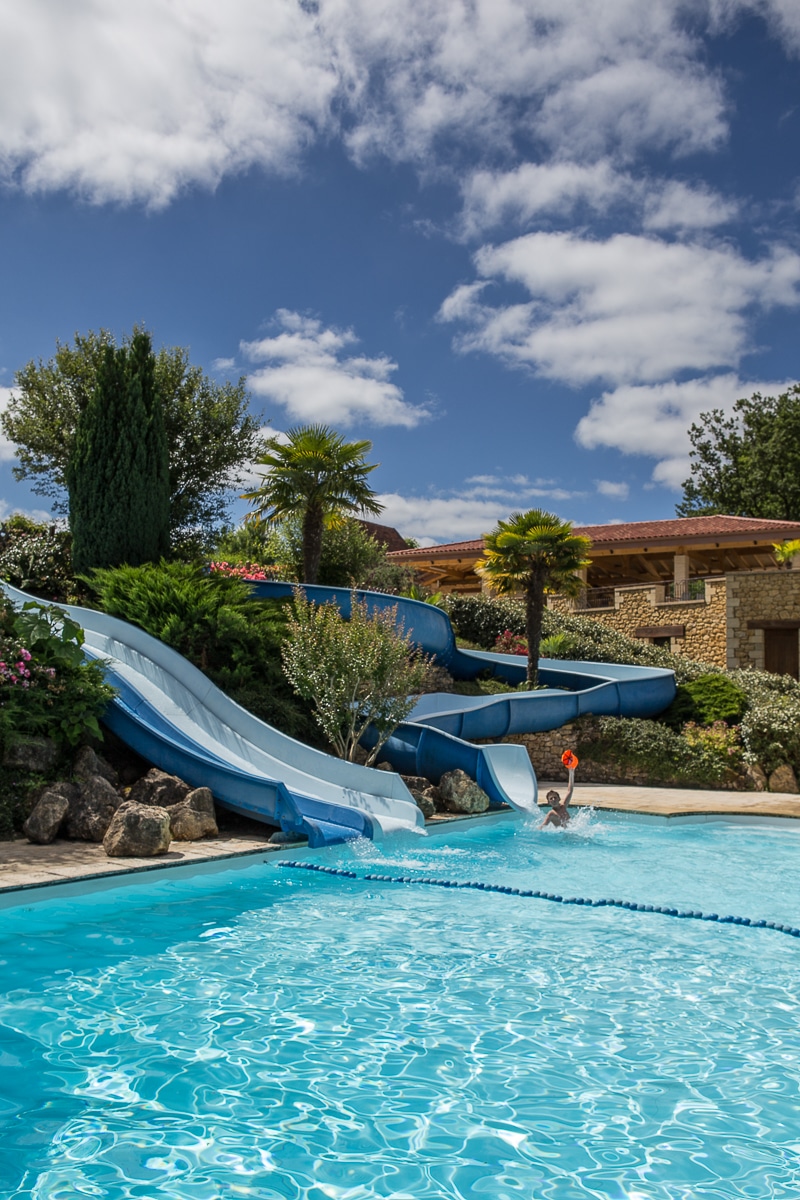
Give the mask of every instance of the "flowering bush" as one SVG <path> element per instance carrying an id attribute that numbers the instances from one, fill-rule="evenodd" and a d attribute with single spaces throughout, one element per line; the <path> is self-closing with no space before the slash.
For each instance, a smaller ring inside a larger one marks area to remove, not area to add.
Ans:
<path id="1" fill-rule="evenodd" d="M 82 651 L 83 631 L 58 608 L 27 603 L 20 611 L 9 605 L 0 610 L 0 745 L 5 746 L 26 737 L 45 734 L 61 746 L 75 746 L 85 735 L 100 736 L 98 720 L 115 691 L 104 681 L 102 663 L 84 661 Z"/>
<path id="2" fill-rule="evenodd" d="M 38 524 L 17 514 L 0 525 L 0 577 L 15 586 L 56 601 L 69 599 L 75 589 L 71 561 L 71 537 L 67 531 Z"/>
<path id="3" fill-rule="evenodd" d="M 492 648 L 494 652 L 523 656 L 527 657 L 528 651 L 528 644 L 526 638 L 521 635 L 505 629 L 496 639 Z"/>
<path id="4" fill-rule="evenodd" d="M 731 770 L 739 770 L 742 762 L 742 751 L 741 732 L 739 726 L 729 726 L 725 720 L 716 720 L 709 726 L 703 726 L 693 722 L 687 722 L 683 728 L 683 737 L 688 744 L 706 751 L 715 759 L 725 761 L 726 757 Z"/>
<path id="5" fill-rule="evenodd" d="M 211 572 L 247 580 L 264 581 L 279 578 L 279 572 L 253 563 L 232 563 L 222 560 L 209 562 L 209 567 Z"/>

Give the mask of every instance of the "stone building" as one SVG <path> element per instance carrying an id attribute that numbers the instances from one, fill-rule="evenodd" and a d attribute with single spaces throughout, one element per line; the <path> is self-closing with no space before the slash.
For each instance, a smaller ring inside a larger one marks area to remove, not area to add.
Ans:
<path id="1" fill-rule="evenodd" d="M 787 569 L 779 567 L 772 551 L 775 544 L 800 538 L 800 524 L 721 515 L 601 526 L 575 527 L 574 532 L 591 538 L 590 565 L 581 573 L 584 586 L 576 600 L 553 596 L 548 604 L 604 623 L 626 634 L 666 646 L 677 653 L 724 667 L 754 667 L 799 677 L 800 661 L 800 557 Z M 483 585 L 474 568 L 483 551 L 482 538 L 447 545 L 397 551 L 392 557 L 413 567 L 424 585 L 446 592 L 480 594 Z"/>

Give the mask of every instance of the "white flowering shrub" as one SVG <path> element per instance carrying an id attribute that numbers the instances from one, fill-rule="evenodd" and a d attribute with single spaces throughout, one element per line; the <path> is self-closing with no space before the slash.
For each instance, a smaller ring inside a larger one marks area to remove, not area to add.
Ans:
<path id="1" fill-rule="evenodd" d="M 334 604 L 314 606 L 298 588 L 282 651 L 283 670 L 298 695 L 311 703 L 317 723 L 337 755 L 353 762 L 358 742 L 371 725 L 379 738 L 368 755 L 367 766 L 375 761 L 380 750 L 399 723 L 408 716 L 420 691 L 424 688 L 431 661 L 415 651 L 409 637 L 397 623 L 397 607 L 370 614 L 366 603 L 353 597 L 351 617 L 345 621 Z"/>

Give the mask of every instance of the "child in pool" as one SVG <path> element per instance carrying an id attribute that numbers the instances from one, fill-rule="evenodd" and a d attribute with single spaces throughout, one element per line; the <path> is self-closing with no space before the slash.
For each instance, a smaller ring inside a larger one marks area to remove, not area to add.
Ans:
<path id="1" fill-rule="evenodd" d="M 578 760 L 569 750 L 562 756 L 562 760 L 568 768 L 568 776 L 569 784 L 567 793 L 563 800 L 558 791 L 554 790 L 547 791 L 546 798 L 551 808 L 539 828 L 551 825 L 558 827 L 565 827 L 570 819 L 568 806 L 573 794 L 575 769 Z"/>

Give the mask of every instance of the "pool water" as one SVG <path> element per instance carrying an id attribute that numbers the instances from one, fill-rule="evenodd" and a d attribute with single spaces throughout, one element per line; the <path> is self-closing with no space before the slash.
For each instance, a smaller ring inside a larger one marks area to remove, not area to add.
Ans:
<path id="1" fill-rule="evenodd" d="M 257 1197 L 261 1200 L 429 1200 L 471 1198 L 546 1200 L 684 1200 L 800 1197 L 800 941 L 776 932 L 616 909 L 570 907 L 514 896 L 347 879 L 259 864 L 185 880 L 172 879 L 0 912 L 0 1196 L 39 1200 Z M 790 826 L 654 823 L 581 813 L 568 830 L 541 830 L 517 818 L 448 835 L 319 851 L 312 860 L 365 873 L 480 880 L 592 898 L 609 897 L 800 924 L 797 871 L 800 834 Z"/>

